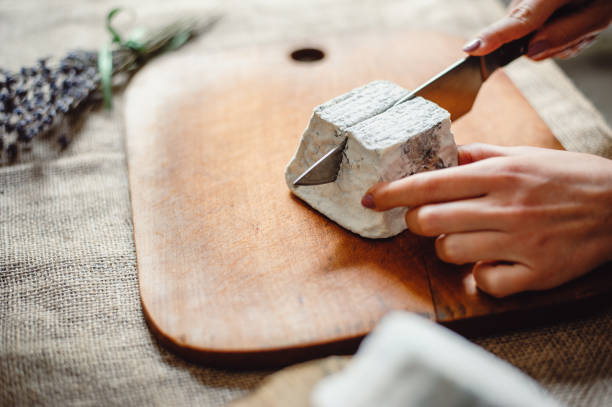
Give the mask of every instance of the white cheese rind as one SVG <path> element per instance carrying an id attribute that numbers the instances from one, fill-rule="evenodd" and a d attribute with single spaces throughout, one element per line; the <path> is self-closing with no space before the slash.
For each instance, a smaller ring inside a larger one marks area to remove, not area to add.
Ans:
<path id="1" fill-rule="evenodd" d="M 406 208 L 398 208 L 383 212 L 370 211 L 361 205 L 361 197 L 373 185 L 381 181 L 391 181 L 419 172 L 457 165 L 457 151 L 450 129 L 450 115 L 434 103 L 418 98 L 393 107 L 395 102 L 409 92 L 398 85 L 385 81 L 376 81 L 335 98 L 316 108 L 302 137 L 297 151 L 285 170 L 286 183 L 293 192 L 315 209 L 342 226 L 362 236 L 370 238 L 381 238 L 393 236 L 406 229 L 404 218 Z M 343 138 L 348 138 L 337 180 L 323 185 L 293 187 L 293 181 L 324 154 L 342 142 Z"/>

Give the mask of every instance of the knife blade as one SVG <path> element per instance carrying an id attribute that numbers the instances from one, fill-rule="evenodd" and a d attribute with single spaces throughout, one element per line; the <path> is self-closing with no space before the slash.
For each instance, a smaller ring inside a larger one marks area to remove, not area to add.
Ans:
<path id="1" fill-rule="evenodd" d="M 456 120 L 471 110 L 480 88 L 495 70 L 506 65 L 526 53 L 532 34 L 506 44 L 486 56 L 468 56 L 456 62 L 395 103 L 393 107 L 419 96 L 436 103 L 451 113 L 451 120 Z M 326 153 L 292 182 L 294 186 L 319 185 L 336 181 L 342 158 L 342 153 L 346 145 L 346 137 L 343 142 Z"/>

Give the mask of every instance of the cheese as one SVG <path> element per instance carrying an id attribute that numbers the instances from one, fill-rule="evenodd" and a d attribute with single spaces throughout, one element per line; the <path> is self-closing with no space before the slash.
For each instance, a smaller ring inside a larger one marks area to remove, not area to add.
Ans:
<path id="1" fill-rule="evenodd" d="M 457 150 L 450 128 L 450 116 L 448 112 L 431 102 L 419 97 L 393 107 L 395 102 L 407 94 L 407 90 L 396 84 L 386 81 L 376 81 L 337 97 L 315 108 L 295 154 L 285 170 L 286 182 L 292 192 L 318 211 L 345 228 L 364 237 L 373 238 L 383 238 L 395 235 L 406 229 L 404 217 L 407 208 L 397 208 L 384 212 L 377 212 L 364 208 L 361 204 L 361 198 L 370 187 L 381 181 L 391 181 L 419 172 L 443 168 L 457 164 Z M 293 181 L 327 152 L 342 142 L 347 137 L 347 142 L 336 182 L 314 186 L 293 186 Z"/>

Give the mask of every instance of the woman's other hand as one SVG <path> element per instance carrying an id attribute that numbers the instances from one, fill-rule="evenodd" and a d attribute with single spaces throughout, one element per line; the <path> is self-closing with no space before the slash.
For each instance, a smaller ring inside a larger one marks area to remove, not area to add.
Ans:
<path id="1" fill-rule="evenodd" d="M 480 289 L 495 296 L 501 297 L 522 291 L 549 289 L 576 278 L 612 259 L 612 160 L 588 154 L 529 147 L 502 147 L 480 144 L 460 146 L 459 161 L 461 166 L 421 173 L 389 183 L 379 183 L 368 191 L 362 202 L 365 206 L 378 211 L 399 207 L 409 207 L 406 217 L 407 226 L 413 233 L 426 236 L 437 236 L 436 251 L 441 260 L 454 264 L 474 263 L 473 274 Z"/>

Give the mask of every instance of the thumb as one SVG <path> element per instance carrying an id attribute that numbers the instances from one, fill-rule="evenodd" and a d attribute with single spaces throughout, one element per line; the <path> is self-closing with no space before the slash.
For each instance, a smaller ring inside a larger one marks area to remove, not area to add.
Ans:
<path id="1" fill-rule="evenodd" d="M 501 147 L 499 146 L 481 143 L 473 143 L 470 144 L 458 146 L 458 159 L 459 165 L 469 164 L 478 161 L 489 158 L 510 155 L 509 147 Z"/>
<path id="2" fill-rule="evenodd" d="M 494 263 L 478 262 L 473 268 L 473 275 L 477 285 L 482 291 L 499 298 L 531 289 L 534 278 L 534 273 L 527 266 L 517 263 Z"/>
<path id="3" fill-rule="evenodd" d="M 574 48 L 578 50 L 598 33 L 603 30 L 609 25 L 612 18 L 612 1 L 608 0 L 596 0 L 584 8 L 571 14 L 565 15 L 554 19 L 548 23 L 537 32 L 532 39 L 529 46 L 528 55 L 535 60 L 539 60 L 558 55 Z"/>
<path id="4" fill-rule="evenodd" d="M 540 153 L 554 151 L 549 149 L 529 146 L 502 146 L 480 143 L 472 143 L 470 144 L 458 146 L 458 159 L 459 165 L 469 164 L 474 162 L 483 160 L 489 158 L 507 156 L 513 156 Z"/>

